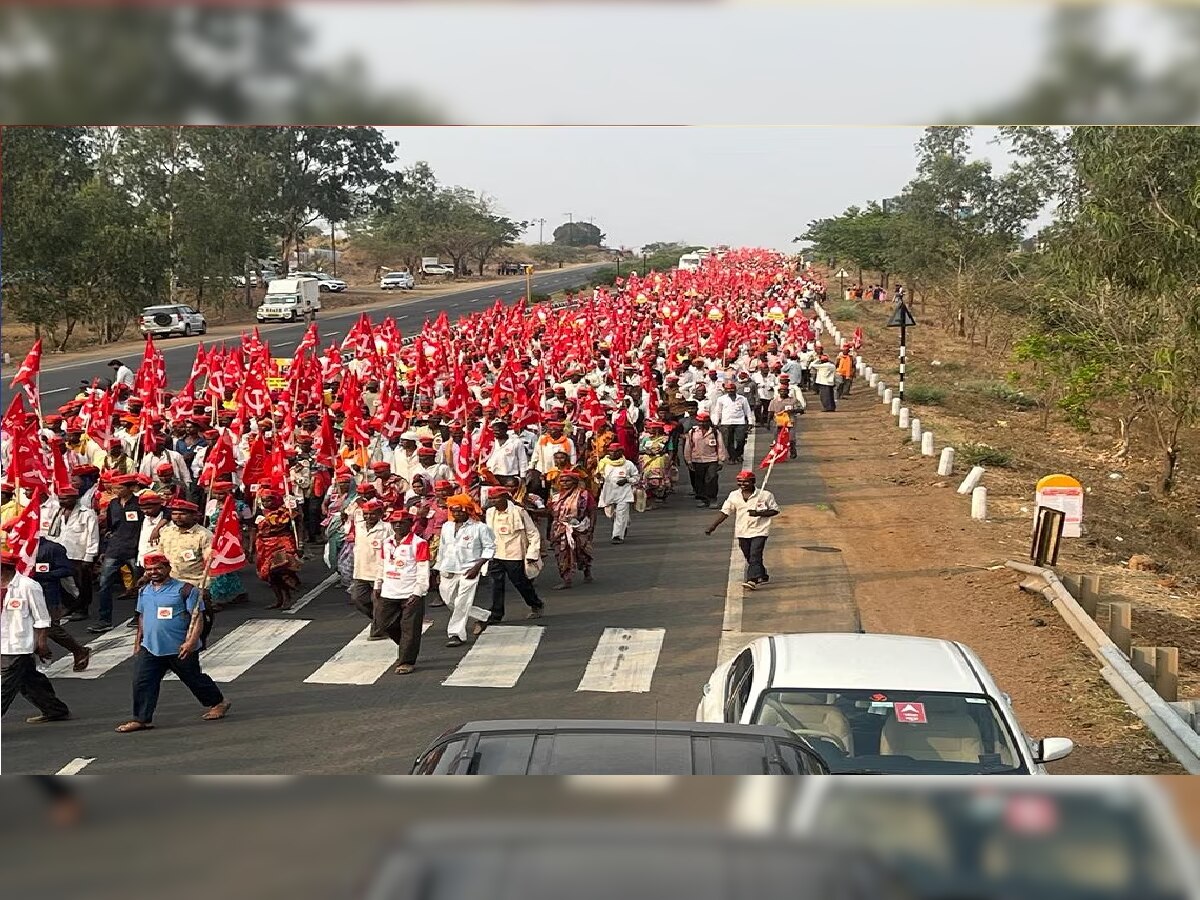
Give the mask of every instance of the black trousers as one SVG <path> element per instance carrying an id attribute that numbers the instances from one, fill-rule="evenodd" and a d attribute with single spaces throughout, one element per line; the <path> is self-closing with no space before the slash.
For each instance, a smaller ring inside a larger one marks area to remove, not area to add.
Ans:
<path id="1" fill-rule="evenodd" d="M 223 694 L 211 677 L 201 671 L 198 652 L 194 651 L 184 659 L 180 659 L 177 654 L 154 655 L 141 646 L 136 654 L 133 687 L 133 719 L 149 725 L 152 721 L 159 697 L 162 680 L 168 671 L 172 671 L 206 709 L 224 702 Z"/>
<path id="2" fill-rule="evenodd" d="M 689 473 L 696 498 L 711 503 L 718 498 L 719 484 L 719 462 L 699 462 L 693 464 Z"/>
<path id="3" fill-rule="evenodd" d="M 302 515 L 306 537 L 309 542 L 317 542 L 324 532 L 320 526 L 322 518 L 321 510 L 322 498 L 318 497 L 305 497 L 302 506 Z"/>
<path id="4" fill-rule="evenodd" d="M 742 463 L 748 431 L 748 424 L 730 424 L 720 426 L 721 435 L 724 441 L 731 460 Z"/>
<path id="5" fill-rule="evenodd" d="M 771 401 L 768 399 L 760 399 L 753 404 L 755 412 L 756 424 L 761 426 L 767 424 L 768 412 L 768 408 Z"/>
<path id="6" fill-rule="evenodd" d="M 533 583 L 525 573 L 524 560 L 505 560 L 493 558 L 490 562 L 489 575 L 491 582 L 491 613 L 487 624 L 496 624 L 503 620 L 505 613 L 505 602 L 506 582 L 511 581 L 526 603 L 532 609 L 541 609 L 544 603 L 538 596 Z"/>
<path id="7" fill-rule="evenodd" d="M 92 564 L 71 559 L 74 580 L 79 592 L 78 597 L 74 599 L 64 593 L 64 606 L 67 613 L 79 612 L 88 614 L 93 596 L 93 579 Z"/>
<path id="8" fill-rule="evenodd" d="M 384 634 L 374 622 L 374 606 L 373 602 L 374 582 L 369 580 L 353 579 L 349 589 L 350 600 L 356 609 L 372 621 L 371 636 Z"/>
<path id="9" fill-rule="evenodd" d="M 378 632 L 387 635 L 398 647 L 398 664 L 415 665 L 420 650 L 425 609 L 425 599 L 423 595 L 416 595 L 410 598 L 396 599 L 380 597 L 374 602 L 374 629 Z"/>
<path id="10" fill-rule="evenodd" d="M 833 385 L 818 385 L 818 390 L 822 407 L 824 411 L 836 411 L 835 388 Z"/>
<path id="11" fill-rule="evenodd" d="M 39 710 L 41 714 L 53 718 L 59 718 L 69 716 L 69 709 L 56 695 L 49 679 L 37 669 L 37 659 L 33 653 L 18 655 L 6 655 L 0 657 L 2 668 L 0 675 L 0 715 L 6 713 L 18 693 Z"/>
<path id="12" fill-rule="evenodd" d="M 758 582 L 764 582 L 770 578 L 763 562 L 763 554 L 767 540 L 765 536 L 746 538 L 742 537 L 738 538 L 739 546 L 746 561 L 746 580 Z"/>

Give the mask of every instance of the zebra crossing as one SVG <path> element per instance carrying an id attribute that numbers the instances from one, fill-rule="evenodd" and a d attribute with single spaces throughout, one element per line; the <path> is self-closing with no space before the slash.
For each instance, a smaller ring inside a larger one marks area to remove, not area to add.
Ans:
<path id="1" fill-rule="evenodd" d="M 582 670 L 575 692 L 649 693 L 666 635 L 666 628 L 633 628 L 605 627 L 598 634 L 590 657 L 579 659 Z M 461 688 L 514 689 L 535 658 L 547 628 L 542 626 L 492 625 L 473 642 L 455 666 L 440 683 L 444 687 Z M 312 619 L 248 619 L 214 642 L 201 654 L 204 671 L 219 683 L 231 683 L 262 662 L 311 623 Z M 370 626 L 365 626 L 302 680 L 304 684 L 371 686 L 391 670 L 396 661 L 396 647 L 390 640 L 368 641 Z M 73 672 L 71 656 L 60 658 L 44 670 L 47 677 L 94 680 L 104 677 L 132 658 L 132 630 L 122 623 L 87 644 L 92 651 L 91 663 L 85 672 Z M 428 632 L 433 623 L 426 619 L 422 631 Z M 166 679 L 178 680 L 172 673 Z"/>

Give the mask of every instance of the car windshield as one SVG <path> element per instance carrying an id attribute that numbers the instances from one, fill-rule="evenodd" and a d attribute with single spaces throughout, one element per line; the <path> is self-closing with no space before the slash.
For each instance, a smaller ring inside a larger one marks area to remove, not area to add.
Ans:
<path id="1" fill-rule="evenodd" d="M 1119 784 L 1087 791 L 1053 792 L 1025 788 L 996 790 L 964 781 L 961 789 L 854 782 L 831 785 L 809 809 L 807 818 L 825 840 L 857 846 L 897 867 L 921 897 L 1021 898 L 1025 900 L 1171 900 L 1186 897 L 1183 877 L 1145 805 Z"/>
<path id="2" fill-rule="evenodd" d="M 406 277 L 407 273 L 399 272 L 388 273 L 385 277 L 388 278 L 402 278 Z"/>
<path id="3" fill-rule="evenodd" d="M 781 726 L 807 739 L 835 774 L 1014 774 L 1028 772 L 1014 746 L 1013 738 L 991 700 L 981 695 L 952 694 L 931 692 L 774 690 L 764 693 L 754 723 Z"/>

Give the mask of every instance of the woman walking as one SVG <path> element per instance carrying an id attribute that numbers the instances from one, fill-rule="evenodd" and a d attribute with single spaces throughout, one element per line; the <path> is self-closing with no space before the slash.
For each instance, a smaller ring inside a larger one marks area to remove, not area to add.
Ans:
<path id="1" fill-rule="evenodd" d="M 212 576 L 207 583 L 213 611 L 220 611 L 230 604 L 240 604 L 248 601 L 248 596 L 239 571 Z M 229 480 L 219 480 L 212 484 L 213 504 L 205 523 L 210 532 L 214 530 L 226 497 L 234 492 L 234 483 Z M 235 508 L 239 523 L 243 525 L 250 516 L 249 508 L 235 493 L 234 498 Z"/>
<path id="2" fill-rule="evenodd" d="M 595 519 L 594 501 L 590 492 L 585 490 L 579 471 L 568 469 L 559 473 L 555 481 L 555 492 L 550 501 L 552 519 L 550 539 L 553 546 L 561 581 L 554 590 L 570 589 L 573 585 L 572 579 L 574 571 L 582 571 L 586 582 L 592 582 L 592 547 Z"/>
<path id="3" fill-rule="evenodd" d="M 263 510 L 254 522 L 256 527 L 254 541 L 257 575 L 271 587 L 277 601 L 267 608 L 276 609 L 289 609 L 292 604 L 292 594 L 300 585 L 298 573 L 300 568 L 294 522 L 295 513 L 284 506 L 282 494 L 272 489 L 260 489 L 258 496 Z"/>

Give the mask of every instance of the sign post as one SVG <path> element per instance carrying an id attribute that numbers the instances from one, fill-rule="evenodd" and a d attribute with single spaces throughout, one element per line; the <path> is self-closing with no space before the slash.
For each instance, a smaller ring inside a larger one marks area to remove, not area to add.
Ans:
<path id="1" fill-rule="evenodd" d="M 899 370 L 898 393 L 899 400 L 903 403 L 904 397 L 906 358 L 906 329 L 918 325 L 905 303 L 901 301 L 896 307 L 886 327 L 899 327 Z"/>
<path id="2" fill-rule="evenodd" d="M 1061 511 L 1065 518 L 1062 533 L 1063 537 L 1081 537 L 1084 491 L 1080 482 L 1071 476 L 1060 474 L 1051 474 L 1039 480 L 1036 486 L 1035 501 L 1035 521 L 1038 509 L 1044 507 Z"/>
<path id="3" fill-rule="evenodd" d="M 532 279 L 533 265 L 525 265 L 526 285 L 526 304 L 532 306 Z"/>
<path id="4" fill-rule="evenodd" d="M 848 274 L 844 268 L 840 268 L 836 274 L 839 279 L 839 289 L 840 293 L 839 296 L 840 300 L 845 300 L 844 280 Z"/>

